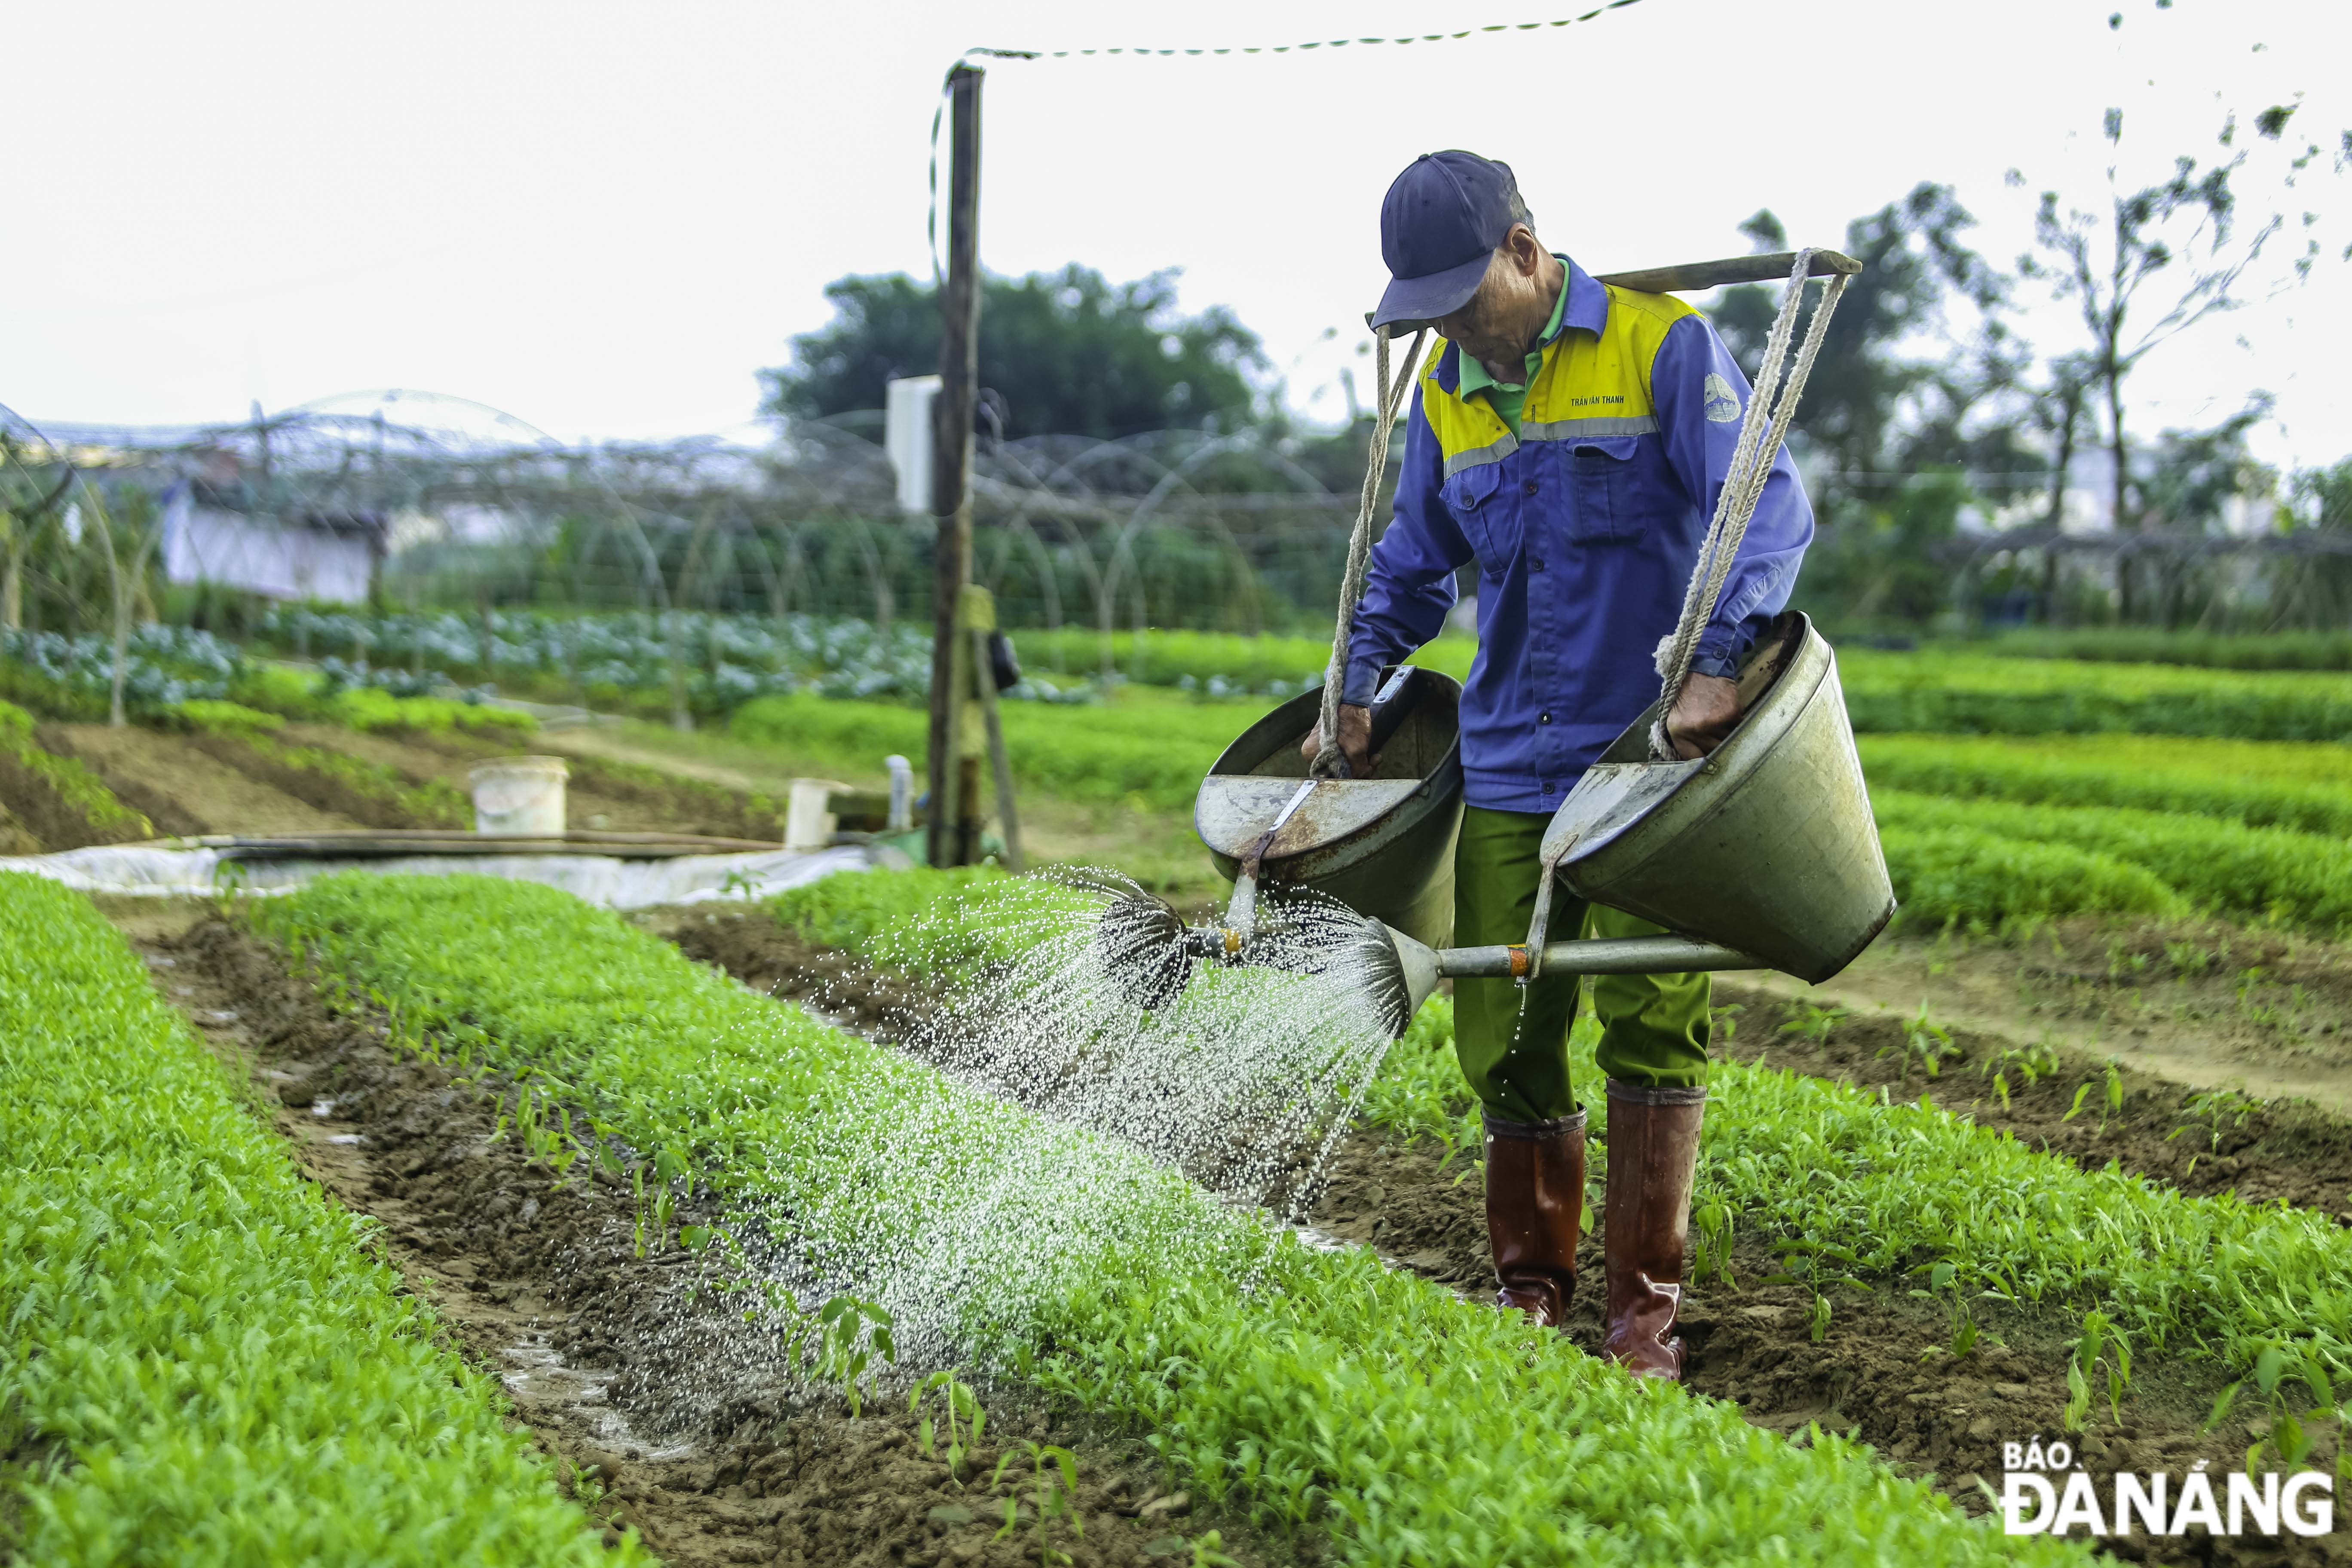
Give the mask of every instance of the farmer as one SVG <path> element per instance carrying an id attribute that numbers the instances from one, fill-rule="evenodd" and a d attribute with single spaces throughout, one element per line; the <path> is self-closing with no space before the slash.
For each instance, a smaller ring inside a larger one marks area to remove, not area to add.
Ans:
<path id="1" fill-rule="evenodd" d="M 1460 705 L 1466 805 L 1455 859 L 1455 943 L 1504 944 L 1525 940 L 1538 887 L 1538 845 L 1554 809 L 1603 748 L 1658 697 L 1655 649 L 1673 628 L 1731 458 L 1750 385 L 1706 319 L 1678 300 L 1605 285 L 1539 243 L 1509 166 L 1464 151 L 1423 154 L 1391 184 L 1381 210 L 1381 251 L 1392 277 L 1371 322 L 1400 336 L 1428 324 L 1440 335 L 1412 405 L 1391 523 L 1373 551 L 1344 676 L 1339 741 L 1356 777 L 1370 774 L 1368 709 L 1380 670 L 1438 635 L 1457 598 L 1456 573 L 1475 564 L 1479 647 Z M 1609 1104 L 1604 1233 L 1605 1354 L 1641 1376 L 1679 1378 L 1683 1342 L 1674 1335 L 1708 1062 L 1710 979 L 1695 974 L 1599 975 L 1592 984 Z M 1457 1058 L 1484 1108 L 1487 1222 L 1502 1306 L 1560 1325 L 1574 1286 L 1585 1179 L 1585 1115 L 1570 1088 L 1567 1049 L 1580 977 L 1548 970 L 1524 989 L 1507 978 L 1456 982 Z M 1762 626 L 1787 604 L 1813 522 L 1798 474 L 1781 453 L 1666 724 L 1680 756 L 1703 756 L 1727 736 L 1740 712 L 1734 676 Z M 1629 914 L 1570 900 L 1552 915 L 1553 929 L 1628 938 L 1663 929 Z"/>

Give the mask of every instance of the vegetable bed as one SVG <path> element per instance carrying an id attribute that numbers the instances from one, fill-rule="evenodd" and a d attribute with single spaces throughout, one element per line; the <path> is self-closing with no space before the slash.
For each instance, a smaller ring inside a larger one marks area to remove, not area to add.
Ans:
<path id="1" fill-rule="evenodd" d="M 549 889 L 461 879 L 339 878 L 256 910 L 266 931 L 319 962 L 330 982 L 380 998 L 406 1040 L 448 1058 L 527 1079 L 593 1117 L 588 1131 L 663 1157 L 739 1213 L 781 1205 L 814 1262 L 891 1298 L 892 1271 L 875 1263 L 919 1243 L 929 1268 L 945 1268 L 953 1348 L 1107 1414 L 1148 1424 L 1161 1449 L 1210 1497 L 1236 1495 L 1266 1521 L 1330 1529 L 1351 1562 L 1685 1562 L 1710 1558 L 1955 1562 L 2072 1557 L 2055 1542 L 1997 1537 L 1833 1436 L 1799 1448 L 1745 1425 L 1733 1407 L 1627 1379 L 1560 1342 L 1352 1252 L 1323 1253 L 1278 1239 L 1125 1148 L 956 1085 L 926 1067 L 731 984 L 619 921 Z M 966 1212 L 979 1193 L 1008 1245 L 977 1242 L 940 1217 Z M 1087 1201 L 1072 1205 L 1035 1176 L 1083 1171 Z"/>
<path id="2" fill-rule="evenodd" d="M 176 1016 L 152 993 L 140 961 L 84 899 L 28 877 L 0 873 L 0 1551 L 33 1563 L 610 1563 L 650 1561 L 631 1539 L 609 1550 L 523 1435 L 506 1429 L 499 1387 L 435 1344 L 435 1323 L 370 1251 L 370 1225 L 321 1200 Z"/>
<path id="3" fill-rule="evenodd" d="M 2272 1349 L 2328 1378 L 2352 1375 L 2352 1237 L 2324 1213 L 2247 1205 L 2228 1194 L 2192 1197 L 2114 1169 L 2084 1170 L 1924 1102 L 1915 1105 L 1800 1074 L 1725 1061 L 1713 1067 L 1696 1208 L 1700 1230 L 1727 1222 L 1737 1234 L 1768 1236 L 1801 1278 L 1908 1283 L 1929 1279 L 1956 1303 L 1983 1295 L 2104 1314 L 2133 1342 L 2243 1371 Z M 999 922 L 986 913 L 1002 883 L 953 883 L 919 872 L 832 879 L 778 896 L 771 909 L 813 941 L 845 947 L 901 969 L 949 973 Z M 1443 997 L 1430 1003 L 1367 1102 L 1368 1120 L 1457 1145 L 1475 1141 L 1475 1113 L 1451 1058 L 1451 1015 Z M 1601 1081 L 1591 1057 L 1597 1033 L 1587 1017 L 1572 1041 L 1572 1070 L 1580 1084 Z M 930 883 L 930 910 L 917 939 L 904 937 L 915 889 Z M 1606 1097 L 1587 1092 L 1593 1138 L 1606 1142 Z M 891 910 L 888 920 L 867 919 L 866 907 Z"/>

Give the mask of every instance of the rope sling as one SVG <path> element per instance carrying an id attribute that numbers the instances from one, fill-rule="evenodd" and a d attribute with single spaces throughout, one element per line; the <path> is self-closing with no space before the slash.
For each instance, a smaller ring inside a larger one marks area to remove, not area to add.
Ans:
<path id="1" fill-rule="evenodd" d="M 1797 251 L 1709 526 L 1686 589 L 1677 627 L 1658 643 L 1653 660 L 1663 682 L 1660 715 L 1650 735 L 1654 760 L 1673 758 L 1664 720 L 1690 671 L 1700 636 L 1711 620 L 1819 353 L 1831 317 L 1848 280 L 1843 273 L 1830 276 L 1791 369 L 1787 355 L 1815 248 Z M 1368 465 L 1341 584 L 1332 657 L 1327 673 L 1320 718 L 1320 746 L 1307 771 L 1311 779 L 1349 778 L 1349 766 L 1338 742 L 1338 720 L 1347 655 L 1363 588 L 1370 543 L 1370 531 L 1395 419 L 1417 366 L 1428 329 L 1416 331 L 1400 374 L 1391 381 L 1389 328 L 1375 331 L 1377 395 Z"/>

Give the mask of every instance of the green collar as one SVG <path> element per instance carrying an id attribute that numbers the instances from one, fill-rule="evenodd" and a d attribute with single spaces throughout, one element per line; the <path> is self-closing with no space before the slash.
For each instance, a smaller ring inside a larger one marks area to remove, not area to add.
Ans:
<path id="1" fill-rule="evenodd" d="M 1549 320 L 1535 348 L 1526 355 L 1525 369 L 1526 380 L 1518 384 L 1498 383 L 1477 358 L 1465 353 L 1458 355 L 1459 395 L 1466 397 L 1475 393 L 1498 387 L 1507 392 L 1524 391 L 1541 366 L 1541 351 L 1559 335 L 1570 292 L 1567 257 L 1555 254 L 1564 268 L 1562 281 Z"/>

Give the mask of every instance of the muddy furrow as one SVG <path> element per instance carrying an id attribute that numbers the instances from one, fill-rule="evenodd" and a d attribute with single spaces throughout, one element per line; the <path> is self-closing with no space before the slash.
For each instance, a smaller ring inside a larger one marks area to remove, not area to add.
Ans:
<path id="1" fill-rule="evenodd" d="M 1688 1353 L 1686 1386 L 1738 1404 L 1752 1424 L 1802 1440 L 1809 1425 L 1859 1436 L 1906 1473 L 1928 1479 L 1972 1512 L 1990 1506 L 1982 1483 L 2000 1486 L 2001 1444 L 2064 1436 L 2066 1369 L 2080 1315 L 1979 1302 L 1980 1336 L 1969 1355 L 1953 1357 L 1948 1308 L 1894 1282 L 1869 1290 L 1832 1287 L 1828 1323 L 1815 1340 L 1815 1297 L 1808 1286 L 1761 1283 L 1781 1267 L 1766 1237 L 1737 1237 L 1729 1279 L 1693 1281 L 1680 1321 Z M 1480 1185 L 1461 1160 L 1444 1165 L 1432 1144 L 1401 1144 L 1381 1129 L 1360 1128 L 1341 1142 L 1324 1173 L 1309 1222 L 1326 1236 L 1373 1247 L 1388 1261 L 1466 1294 L 1484 1296 L 1492 1280 Z M 688 910 L 649 921 L 687 953 L 764 993 L 791 999 L 879 1038 L 919 1044 L 940 1007 L 932 994 L 843 952 L 813 944 L 761 912 Z M 2257 1431 L 2242 1411 L 2208 1436 L 2200 1427 L 2225 1381 L 2212 1365 L 2135 1350 L 2134 1380 L 2116 1419 L 2102 1405 L 2074 1446 L 2093 1475 L 2157 1470 L 2181 1477 L 2202 1460 L 2216 1473 L 2241 1467 Z M 2189 1559 L 2141 1539 L 2111 1543 L 2116 1554 L 2135 1561 L 2252 1563 L 2336 1562 L 2322 1540 L 2245 1540 L 2197 1541 Z M 1566 1331 L 1580 1348 L 1596 1352 L 1601 1339 L 1601 1249 L 1597 1231 L 1580 1250 L 1580 1284 Z"/>
<path id="2" fill-rule="evenodd" d="M 502 1378 L 520 1417 L 575 1479 L 576 1494 L 617 1531 L 633 1526 L 669 1564 L 893 1565 L 1035 1563 L 1041 1542 L 1033 1510 L 1003 1540 L 1004 1501 L 1028 1467 L 1022 1459 L 992 1486 L 998 1458 L 1034 1439 L 1077 1452 L 1082 1535 L 1052 1520 L 1045 1541 L 1077 1564 L 1118 1568 L 1171 1561 L 1174 1537 L 1214 1525 L 1237 1560 L 1252 1564 L 1316 1562 L 1317 1542 L 1263 1540 L 1227 1519 L 1200 1520 L 1141 1441 L 1026 1405 L 1013 1389 L 983 1388 L 990 1440 L 953 1476 L 941 1458 L 922 1458 L 903 1391 L 848 1415 L 838 1394 L 793 1384 L 777 1347 L 750 1330 L 670 1236 L 638 1248 L 638 1212 L 628 1185 L 605 1171 L 563 1179 L 494 1132 L 500 1103 L 496 1087 L 467 1083 L 444 1068 L 393 1055 L 374 1023 L 337 1015 L 268 947 L 237 925 L 208 917 L 184 933 L 141 942 L 160 990 L 196 1024 L 218 1057 L 253 1082 L 257 1109 L 284 1133 L 302 1168 L 344 1206 L 379 1219 L 384 1253 L 474 1363 Z"/>

